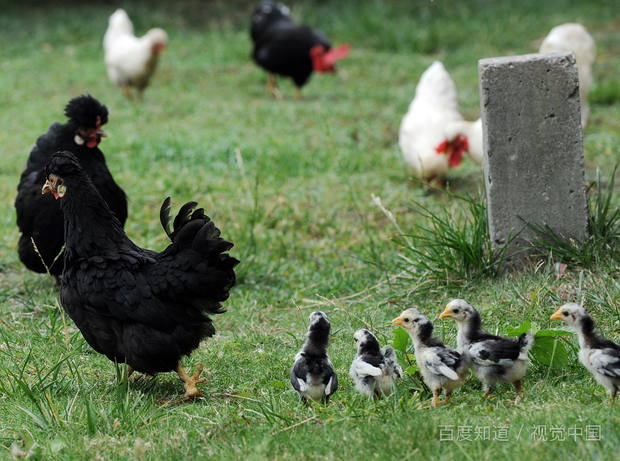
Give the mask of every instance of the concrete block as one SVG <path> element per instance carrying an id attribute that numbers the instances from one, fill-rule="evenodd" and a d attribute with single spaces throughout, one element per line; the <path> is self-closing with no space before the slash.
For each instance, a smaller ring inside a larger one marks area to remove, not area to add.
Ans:
<path id="1" fill-rule="evenodd" d="M 479 75 L 481 102 L 481 116 L 483 121 L 484 169 L 490 232 L 494 247 L 505 247 L 511 233 L 515 234 L 528 222 L 551 228 L 557 234 L 581 243 L 587 235 L 587 208 L 578 76 L 574 55 L 570 53 L 552 53 L 483 59 L 479 61 Z M 528 243 L 536 236 L 533 229 L 525 228 L 517 239 L 510 244 L 509 254 L 513 266 L 522 266 L 526 254 L 518 253 L 515 248 Z"/>

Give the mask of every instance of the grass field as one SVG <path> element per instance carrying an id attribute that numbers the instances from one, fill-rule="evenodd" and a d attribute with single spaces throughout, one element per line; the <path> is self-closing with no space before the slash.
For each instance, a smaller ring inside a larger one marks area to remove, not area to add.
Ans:
<path id="1" fill-rule="evenodd" d="M 571 336 L 563 340 L 569 354 L 569 364 L 552 368 L 534 360 L 524 380 L 525 395 L 516 402 L 512 388 L 501 386 L 486 400 L 475 377 L 455 393 L 453 402 L 430 411 L 430 395 L 409 378 L 399 382 L 394 395 L 375 403 L 357 395 L 347 372 L 355 352 L 352 333 L 365 325 L 376 332 L 383 346 L 394 339 L 390 320 L 412 305 L 434 318 L 451 298 L 464 297 L 480 308 L 487 331 L 502 333 L 529 320 L 544 330 L 555 307 L 566 301 L 583 302 L 608 338 L 620 339 L 620 265 L 617 252 L 588 270 L 572 264 L 560 279 L 545 261 L 531 273 L 465 284 L 463 280 L 414 284 L 411 278 L 397 276 L 403 269 L 400 233 L 371 198 L 378 196 L 406 234 L 424 223 L 411 205 L 461 210 L 462 203 L 443 193 L 427 193 L 409 177 L 397 144 L 398 128 L 422 72 L 435 60 L 441 60 L 456 82 L 462 114 L 472 120 L 479 116 L 477 62 L 479 58 L 535 52 L 551 27 L 566 22 L 584 23 L 597 43 L 591 118 L 584 137 L 586 181 L 595 181 L 597 167 L 606 183 L 619 156 L 620 110 L 620 3 L 616 1 L 370 1 L 302 1 L 291 4 L 294 18 L 321 28 L 335 44 L 350 43 L 353 51 L 335 76 L 314 76 L 296 103 L 291 82 L 282 81 L 283 102 L 265 94 L 266 74 L 251 63 L 248 27 L 253 2 L 185 1 L 175 3 L 123 2 L 139 35 L 155 25 L 167 30 L 171 42 L 142 104 L 129 102 L 106 78 L 101 41 L 116 2 L 88 6 L 57 2 L 42 6 L 0 2 L 0 364 L 0 459 L 18 458 L 71 460 L 92 459 L 434 459 L 616 459 L 620 443 L 619 408 L 608 406 L 608 396 L 577 361 L 577 342 Z M 182 401 L 182 382 L 172 373 L 123 381 L 116 377 L 125 371 L 92 351 L 63 311 L 52 279 L 26 271 L 17 259 L 14 203 L 17 181 L 37 137 L 62 115 L 67 100 L 88 91 L 109 108 L 108 137 L 101 145 L 109 167 L 130 200 L 126 233 L 140 246 L 163 250 L 167 240 L 159 222 L 159 206 L 170 195 L 175 210 L 188 200 L 197 200 L 235 246 L 231 253 L 240 260 L 238 282 L 226 304 L 228 312 L 216 318 L 217 334 L 183 362 L 191 369 L 197 361 L 206 364 L 205 398 L 192 403 Z M 325 310 L 332 322 L 331 356 L 340 378 L 340 388 L 328 406 L 302 407 L 289 382 L 289 371 L 314 309 Z M 476 195 L 484 188 L 481 169 L 468 161 L 448 175 L 451 192 Z M 455 345 L 454 323 L 435 320 L 437 331 L 446 342 Z"/>

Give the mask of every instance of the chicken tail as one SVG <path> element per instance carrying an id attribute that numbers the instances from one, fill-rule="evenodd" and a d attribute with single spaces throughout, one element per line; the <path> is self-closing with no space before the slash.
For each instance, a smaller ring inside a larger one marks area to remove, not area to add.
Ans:
<path id="1" fill-rule="evenodd" d="M 518 343 L 520 348 L 520 356 L 524 356 L 527 357 L 528 352 L 533 346 L 535 341 L 534 336 L 531 332 L 521 334 L 518 339 Z"/>

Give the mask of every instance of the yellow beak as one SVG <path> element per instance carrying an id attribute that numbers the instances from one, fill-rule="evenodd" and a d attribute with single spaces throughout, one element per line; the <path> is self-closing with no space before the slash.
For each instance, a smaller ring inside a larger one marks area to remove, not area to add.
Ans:
<path id="1" fill-rule="evenodd" d="M 392 324 L 396 325 L 400 325 L 400 326 L 404 325 L 404 324 L 403 320 L 399 317 L 396 318 L 392 320 Z"/>
<path id="2" fill-rule="evenodd" d="M 559 308 L 550 318 L 550 319 L 555 320 L 563 320 L 564 317 L 561 314 Z"/>
<path id="3" fill-rule="evenodd" d="M 441 313 L 439 317 L 440 319 L 447 318 L 451 318 L 452 316 L 447 306 L 444 311 L 444 312 Z"/>
<path id="4" fill-rule="evenodd" d="M 42 189 L 42 194 L 43 194 L 54 191 L 53 190 L 52 187 L 48 180 L 46 180 L 46 182 Z"/>

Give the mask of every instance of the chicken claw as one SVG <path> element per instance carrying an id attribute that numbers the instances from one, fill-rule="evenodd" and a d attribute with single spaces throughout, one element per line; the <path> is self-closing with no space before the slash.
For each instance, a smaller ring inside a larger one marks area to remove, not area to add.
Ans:
<path id="1" fill-rule="evenodd" d="M 181 362 L 179 362 L 176 370 L 181 380 L 184 382 L 185 392 L 184 398 L 189 399 L 193 399 L 204 396 L 202 392 L 197 386 L 198 383 L 202 383 L 207 381 L 207 378 L 199 377 L 203 370 L 204 366 L 201 362 L 197 364 L 197 370 L 191 377 L 186 373 L 181 364 Z"/>

